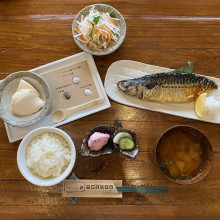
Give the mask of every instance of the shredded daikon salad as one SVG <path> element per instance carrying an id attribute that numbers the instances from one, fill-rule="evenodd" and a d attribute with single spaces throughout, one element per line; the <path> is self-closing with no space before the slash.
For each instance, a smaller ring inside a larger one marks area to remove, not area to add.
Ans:
<path id="1" fill-rule="evenodd" d="M 110 43 L 116 44 L 118 41 L 120 35 L 120 31 L 119 26 L 117 21 L 120 19 L 115 18 L 114 14 L 114 10 L 111 11 L 106 13 L 100 12 L 93 6 L 90 10 L 88 15 L 86 15 L 85 18 L 82 14 L 81 18 L 81 22 L 77 21 L 78 25 L 78 28 L 73 30 L 78 34 L 73 37 L 76 38 L 83 43 L 88 47 L 92 49 L 99 50 L 105 50 Z"/>

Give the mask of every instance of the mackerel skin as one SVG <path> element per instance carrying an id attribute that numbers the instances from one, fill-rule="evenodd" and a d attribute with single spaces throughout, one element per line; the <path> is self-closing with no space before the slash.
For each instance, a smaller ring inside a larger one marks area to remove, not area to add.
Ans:
<path id="1" fill-rule="evenodd" d="M 133 79 L 119 81 L 117 84 L 119 90 L 123 92 L 128 95 L 135 96 L 139 98 L 157 102 L 162 102 L 179 103 L 190 102 L 196 100 L 198 96 L 202 93 L 206 92 L 213 89 L 217 89 L 218 87 L 215 82 L 203 76 L 191 73 L 175 73 L 169 72 L 167 73 L 161 73 L 145 75 L 145 76 Z"/>

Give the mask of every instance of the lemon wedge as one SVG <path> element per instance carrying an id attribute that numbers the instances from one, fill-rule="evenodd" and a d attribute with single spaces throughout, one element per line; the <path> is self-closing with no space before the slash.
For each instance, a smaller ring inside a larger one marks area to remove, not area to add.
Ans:
<path id="1" fill-rule="evenodd" d="M 208 93 L 203 93 L 196 99 L 195 104 L 195 113 L 196 113 L 198 117 L 202 117 L 203 115 L 204 110 L 204 106 L 207 94 Z"/>

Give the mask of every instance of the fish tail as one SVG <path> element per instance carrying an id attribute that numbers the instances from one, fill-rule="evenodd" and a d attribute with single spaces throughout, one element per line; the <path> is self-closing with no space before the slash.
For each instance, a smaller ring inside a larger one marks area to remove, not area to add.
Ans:
<path id="1" fill-rule="evenodd" d="M 211 88 L 214 89 L 218 89 L 218 85 L 213 81 L 211 81 Z"/>

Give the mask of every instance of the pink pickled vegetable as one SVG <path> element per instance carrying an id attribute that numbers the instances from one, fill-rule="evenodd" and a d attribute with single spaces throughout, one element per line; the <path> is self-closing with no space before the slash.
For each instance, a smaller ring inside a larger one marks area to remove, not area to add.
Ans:
<path id="1" fill-rule="evenodd" d="M 91 150 L 95 151 L 99 151 L 104 145 L 106 145 L 110 137 L 110 136 L 111 135 L 98 132 L 94 132 L 96 133 L 93 133 L 90 137 L 88 141 L 88 145 L 91 149 Z"/>

